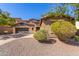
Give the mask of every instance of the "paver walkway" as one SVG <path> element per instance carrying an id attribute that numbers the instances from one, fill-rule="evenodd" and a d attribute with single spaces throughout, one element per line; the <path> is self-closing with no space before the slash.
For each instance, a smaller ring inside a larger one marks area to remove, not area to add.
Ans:
<path id="1" fill-rule="evenodd" d="M 17 39 L 19 40 L 14 40 L 5 44 L 0 46 L 0 55 L 11 56 L 28 56 L 26 55 L 31 56 L 47 56 L 56 55 L 54 56 L 58 55 L 56 56 L 62 55 L 60 56 L 65 55 L 69 56 L 72 55 L 79 55 L 79 47 L 78 46 L 74 46 L 66 44 L 60 41 L 56 38 L 55 39 L 53 39 L 57 41 L 53 44 L 44 44 L 40 43 L 31 36 L 33 35 L 29 36 L 28 38 L 25 37 Z"/>

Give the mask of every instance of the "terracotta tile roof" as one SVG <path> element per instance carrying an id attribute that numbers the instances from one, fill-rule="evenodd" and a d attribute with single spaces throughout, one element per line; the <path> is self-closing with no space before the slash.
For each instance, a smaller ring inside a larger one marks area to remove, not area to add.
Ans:
<path id="1" fill-rule="evenodd" d="M 24 21 L 20 18 L 15 18 L 16 22 L 17 23 L 22 22 Z"/>
<path id="2" fill-rule="evenodd" d="M 38 26 L 39 25 L 39 21 L 35 19 L 32 18 L 27 20 L 23 20 L 20 18 L 16 18 L 15 17 L 16 21 L 15 25 L 17 25 L 21 23 L 24 23 L 30 26 L 34 26 L 34 25 Z"/>

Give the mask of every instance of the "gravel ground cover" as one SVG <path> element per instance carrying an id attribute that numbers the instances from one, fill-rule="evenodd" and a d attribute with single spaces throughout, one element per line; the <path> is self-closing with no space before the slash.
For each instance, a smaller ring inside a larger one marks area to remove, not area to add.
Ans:
<path id="1" fill-rule="evenodd" d="M 62 56 L 67 55 L 65 56 L 77 55 L 75 56 L 79 55 L 79 46 L 74 46 L 66 44 L 60 41 L 56 38 L 53 39 L 57 41 L 56 42 L 52 44 L 39 43 L 38 41 L 33 38 L 29 37 L 30 38 L 22 38 L 20 39 L 19 37 L 19 40 L 15 40 L 6 44 L 0 46 L 0 55 L 3 56 Z"/>

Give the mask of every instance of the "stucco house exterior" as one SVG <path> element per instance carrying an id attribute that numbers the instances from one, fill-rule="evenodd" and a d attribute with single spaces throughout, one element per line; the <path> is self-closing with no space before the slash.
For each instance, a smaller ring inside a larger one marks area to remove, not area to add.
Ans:
<path id="1" fill-rule="evenodd" d="M 33 19 L 23 20 L 20 18 L 15 18 L 15 25 L 13 30 L 13 27 L 7 26 L 0 26 L 0 34 L 7 33 L 11 33 L 15 32 L 16 33 L 22 31 L 28 31 L 32 32 L 36 31 L 40 29 L 40 23 L 39 25 L 40 21 L 39 20 Z"/>
<path id="2" fill-rule="evenodd" d="M 25 31 L 23 30 L 30 31 L 36 31 L 40 29 L 39 21 L 34 19 L 25 20 L 17 19 L 15 20 L 17 20 L 15 26 L 16 31 L 23 31 L 21 30 Z"/>
<path id="3" fill-rule="evenodd" d="M 12 27 L 8 26 L 0 26 L 0 34 L 3 34 L 10 33 L 8 34 L 12 33 L 13 30 Z"/>
<path id="4" fill-rule="evenodd" d="M 75 25 L 78 30 L 79 28 L 79 22 L 76 22 L 74 18 L 73 17 L 60 15 L 61 16 L 56 16 L 52 15 L 54 16 L 44 16 L 40 18 L 42 19 L 38 20 L 32 18 L 27 20 L 23 20 L 20 18 L 15 18 L 16 21 L 15 22 L 14 30 L 12 27 L 8 26 L 0 26 L 0 33 L 4 33 L 2 32 L 7 33 L 8 32 L 9 33 L 13 33 L 13 30 L 16 34 L 17 33 L 21 31 L 26 31 L 35 32 L 39 30 L 41 28 L 43 28 L 51 32 L 50 27 L 51 23 L 52 23 L 58 20 L 65 20 L 70 22 Z"/>

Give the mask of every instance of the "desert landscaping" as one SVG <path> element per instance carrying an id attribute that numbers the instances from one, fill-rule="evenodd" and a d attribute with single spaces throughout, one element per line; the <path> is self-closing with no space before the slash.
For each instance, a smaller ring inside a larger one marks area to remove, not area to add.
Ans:
<path id="1" fill-rule="evenodd" d="M 9 56 L 27 56 L 25 55 L 30 56 L 53 56 L 51 55 L 55 56 L 59 56 L 57 55 L 62 56 L 60 55 L 65 56 L 63 55 L 69 56 L 73 55 L 77 56 L 79 53 L 78 49 L 79 51 L 79 47 L 78 46 L 74 46 L 72 45 L 66 44 L 58 40 L 60 39 L 56 38 L 53 38 L 53 40 L 54 40 L 52 44 L 40 43 L 31 36 L 33 35 L 29 35 L 29 37 L 25 36 L 21 38 L 16 39 L 12 40 L 14 39 L 9 39 L 12 41 L 7 41 L 6 39 L 7 42 L 6 43 L 2 44 L 0 43 L 1 44 L 0 47 L 0 55 L 2 56 L 6 56 L 4 55 Z M 5 42 L 5 40 L 3 41 Z"/>
<path id="2" fill-rule="evenodd" d="M 13 18 L 15 17 L 10 16 L 9 12 L 3 11 L 5 10 L 0 9 L 0 56 L 71 56 L 73 55 L 78 56 L 79 54 L 79 9 L 78 11 L 79 7 L 79 4 L 71 3 L 72 4 L 68 3 L 69 4 L 64 3 L 61 3 L 57 4 L 53 4 L 55 5 L 52 9 L 51 7 L 51 11 L 47 12 L 46 11 L 43 15 L 42 13 L 41 16 L 39 19 L 31 18 L 24 20 L 21 18 L 17 18 L 19 17 Z M 36 14 L 35 16 L 37 16 Z"/>

